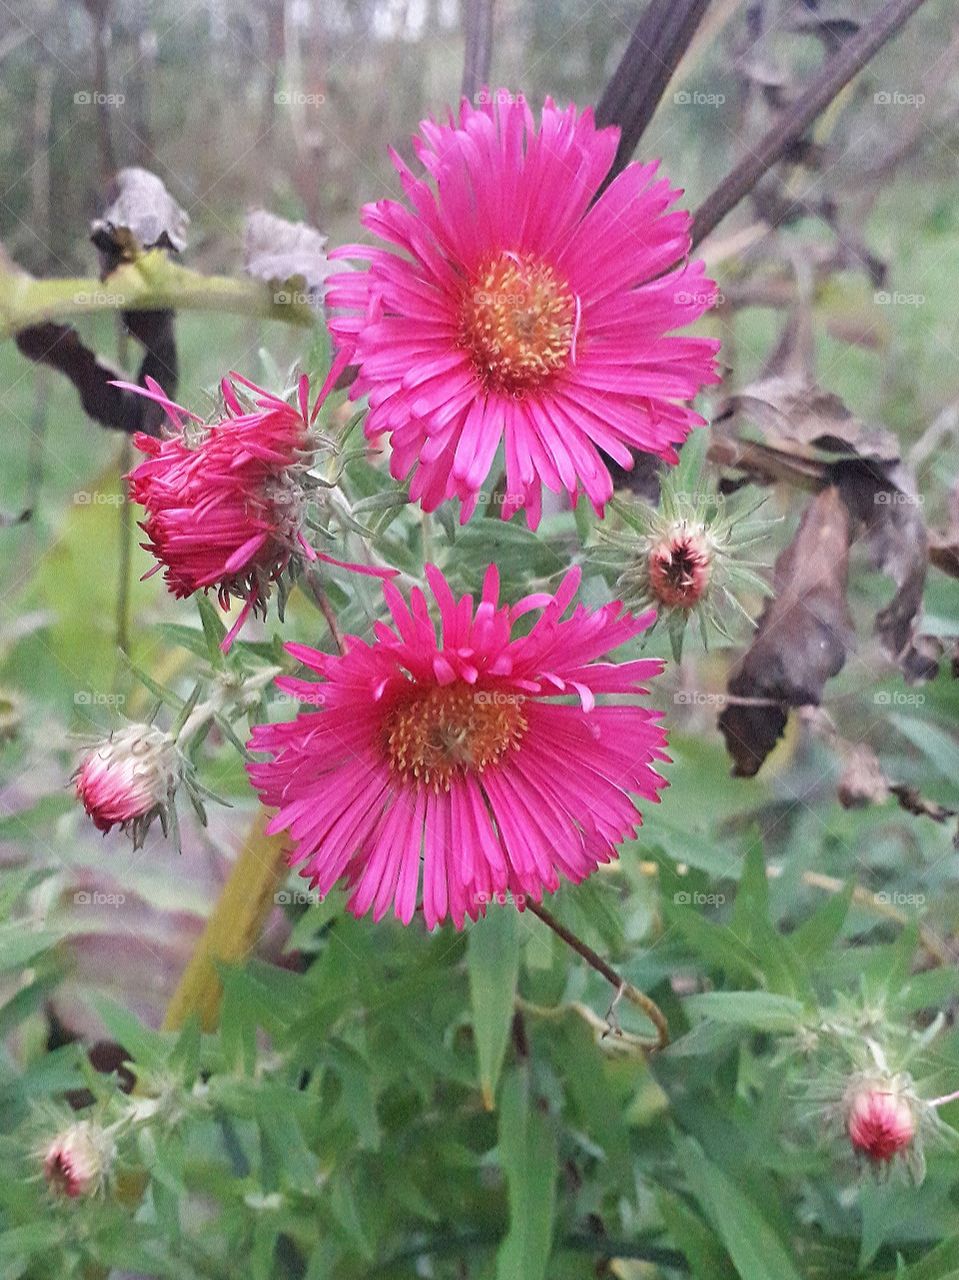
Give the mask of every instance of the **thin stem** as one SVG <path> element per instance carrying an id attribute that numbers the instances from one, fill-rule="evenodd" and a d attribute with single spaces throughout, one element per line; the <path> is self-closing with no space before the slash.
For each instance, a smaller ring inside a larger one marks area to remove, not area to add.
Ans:
<path id="1" fill-rule="evenodd" d="M 312 598 L 323 615 L 326 621 L 332 637 L 341 656 L 346 654 L 347 646 L 334 609 L 320 582 L 319 577 L 315 570 L 309 568 L 304 575 Z"/>
<path id="2" fill-rule="evenodd" d="M 644 1012 L 657 1030 L 657 1040 L 650 1048 L 664 1049 L 670 1042 L 670 1032 L 666 1017 L 652 999 L 629 983 L 606 961 L 576 935 L 559 922 L 548 910 L 538 903 L 527 900 L 525 908 L 534 914 L 615 988 L 617 993 L 614 1003 L 623 997 Z"/>
<path id="3" fill-rule="evenodd" d="M 937 1108 L 952 1102 L 959 1100 L 959 1090 L 950 1094 L 942 1096 L 929 1102 L 927 1105 L 931 1107 Z"/>
<path id="4" fill-rule="evenodd" d="M 492 52 L 494 0 L 467 0 L 464 17 L 465 37 L 465 51 L 461 90 L 463 96 L 473 100 L 479 90 L 489 82 Z"/>

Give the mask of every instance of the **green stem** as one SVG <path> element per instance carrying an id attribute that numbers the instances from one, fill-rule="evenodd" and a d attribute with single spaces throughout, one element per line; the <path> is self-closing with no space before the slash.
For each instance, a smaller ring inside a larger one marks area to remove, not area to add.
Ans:
<path id="1" fill-rule="evenodd" d="M 184 267 L 153 250 L 128 263 L 121 264 L 104 281 L 94 278 L 36 279 L 0 258 L 0 338 L 11 337 L 20 330 L 48 321 L 58 321 L 102 311 L 143 310 L 212 311 L 272 319 L 307 328 L 317 323 L 317 316 L 309 306 L 300 302 L 275 302 L 275 292 L 264 283 L 248 279 L 208 275 Z"/>

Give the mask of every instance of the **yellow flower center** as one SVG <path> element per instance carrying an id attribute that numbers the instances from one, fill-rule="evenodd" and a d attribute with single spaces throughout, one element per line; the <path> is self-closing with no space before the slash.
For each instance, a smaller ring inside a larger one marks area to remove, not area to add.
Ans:
<path id="1" fill-rule="evenodd" d="M 481 772 L 489 765 L 496 763 L 510 749 L 518 748 L 527 727 L 522 696 L 493 691 L 476 690 L 462 683 L 413 690 L 390 709 L 384 725 L 385 749 L 391 768 L 408 782 L 449 790 L 454 776 L 467 771 Z"/>
<path id="2" fill-rule="evenodd" d="M 566 283 L 546 264 L 532 257 L 503 252 L 488 260 L 477 273 L 462 299 L 460 342 L 469 352 L 479 375 L 489 390 L 516 395 L 540 384 L 567 365 L 574 345 L 576 321 L 576 299 Z"/>

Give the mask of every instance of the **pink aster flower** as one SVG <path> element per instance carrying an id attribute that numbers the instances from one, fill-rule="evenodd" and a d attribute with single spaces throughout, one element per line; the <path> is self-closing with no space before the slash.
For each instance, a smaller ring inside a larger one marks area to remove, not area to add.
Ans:
<path id="1" fill-rule="evenodd" d="M 660 714 L 640 704 L 643 681 L 662 670 L 658 659 L 615 663 L 600 659 L 648 627 L 653 615 L 633 617 L 616 601 L 593 611 L 579 604 L 564 618 L 581 578 L 578 570 L 569 571 L 555 594 L 532 594 L 512 606 L 499 603 L 496 566 L 489 567 L 478 606 L 469 595 L 456 600 L 443 574 L 430 565 L 426 573 L 439 614 L 439 634 L 422 591 L 414 587 L 408 604 L 392 584 L 383 585 L 393 624 L 377 623 L 372 644 L 351 636 L 345 656 L 332 656 L 297 644 L 287 648 L 323 681 L 282 678 L 276 683 L 312 708 L 288 723 L 258 725 L 249 746 L 271 758 L 248 768 L 264 803 L 278 810 L 268 829 L 291 833 L 291 860 L 323 895 L 345 878 L 351 912 L 380 919 L 390 907 L 407 924 L 417 908 L 422 867 L 422 906 L 428 928 L 450 916 L 457 927 L 482 913 L 489 901 L 510 893 L 520 906 L 558 888 L 561 877 L 576 883 L 616 856 L 616 844 L 634 835 L 642 820 L 630 792 L 652 801 L 665 783 L 653 763 L 667 759 Z"/>
<path id="2" fill-rule="evenodd" d="M 416 466 L 409 492 L 428 512 L 455 495 L 461 499 L 463 521 L 472 514 L 502 443 L 506 470 L 505 517 L 525 507 L 532 527 L 540 520 L 541 487 L 587 495 L 600 516 L 614 488 L 602 455 L 630 468 L 636 449 L 676 462 L 675 448 L 702 419 L 685 404 L 716 377 L 716 340 L 669 335 L 702 315 L 716 298 L 701 262 L 684 262 L 690 248 L 690 214 L 672 207 L 682 192 L 655 176 L 658 162 L 630 165 L 598 196 L 617 149 L 619 130 L 595 128 L 592 112 L 546 103 L 538 126 L 526 103 L 500 91 L 478 108 L 463 100 L 458 120 L 423 122 L 414 145 L 426 177 L 418 177 L 394 154 L 407 201 L 385 200 L 365 206 L 361 221 L 388 246 L 346 245 L 329 256 L 366 260 L 368 269 L 333 276 L 327 292 L 334 332 L 360 368 L 351 395 L 369 395 L 368 436 L 390 433 L 392 476 L 402 480 Z"/>
<path id="3" fill-rule="evenodd" d="M 346 360 L 337 361 L 310 411 L 308 379 L 300 379 L 298 405 L 293 406 L 235 373 L 221 383 L 226 416 L 206 427 L 197 416 L 170 401 L 152 378 L 147 388 L 117 383 L 162 404 L 175 430 L 163 440 L 137 433 L 135 444 L 148 457 L 129 474 L 131 496 L 147 510 L 141 526 L 148 537 L 144 547 L 155 556 L 172 593 L 181 599 L 199 591 L 216 590 L 221 608 L 228 610 L 233 597 L 245 602 L 223 646 L 227 648 L 252 611 L 265 614 L 271 589 L 296 556 L 342 564 L 329 555 L 318 555 L 302 534 L 306 495 L 302 481 L 313 460 L 315 445 L 310 433 L 317 413 Z M 247 412 L 236 395 L 237 382 L 253 393 L 255 409 Z M 355 564 L 349 567 L 359 571 L 380 573 Z"/>

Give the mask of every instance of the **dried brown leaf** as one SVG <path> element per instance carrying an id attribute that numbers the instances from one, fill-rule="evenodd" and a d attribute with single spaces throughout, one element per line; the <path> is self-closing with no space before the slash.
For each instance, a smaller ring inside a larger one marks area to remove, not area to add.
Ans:
<path id="1" fill-rule="evenodd" d="M 851 526 L 848 510 L 836 486 L 830 486 L 817 495 L 807 508 L 794 539 L 778 558 L 774 569 L 774 595 L 762 613 L 753 642 L 733 671 L 729 683 L 729 694 L 755 703 L 730 702 L 718 720 L 738 776 L 754 776 L 784 731 L 789 707 L 820 703 L 824 683 L 842 668 L 853 633 L 846 597 Z"/>

